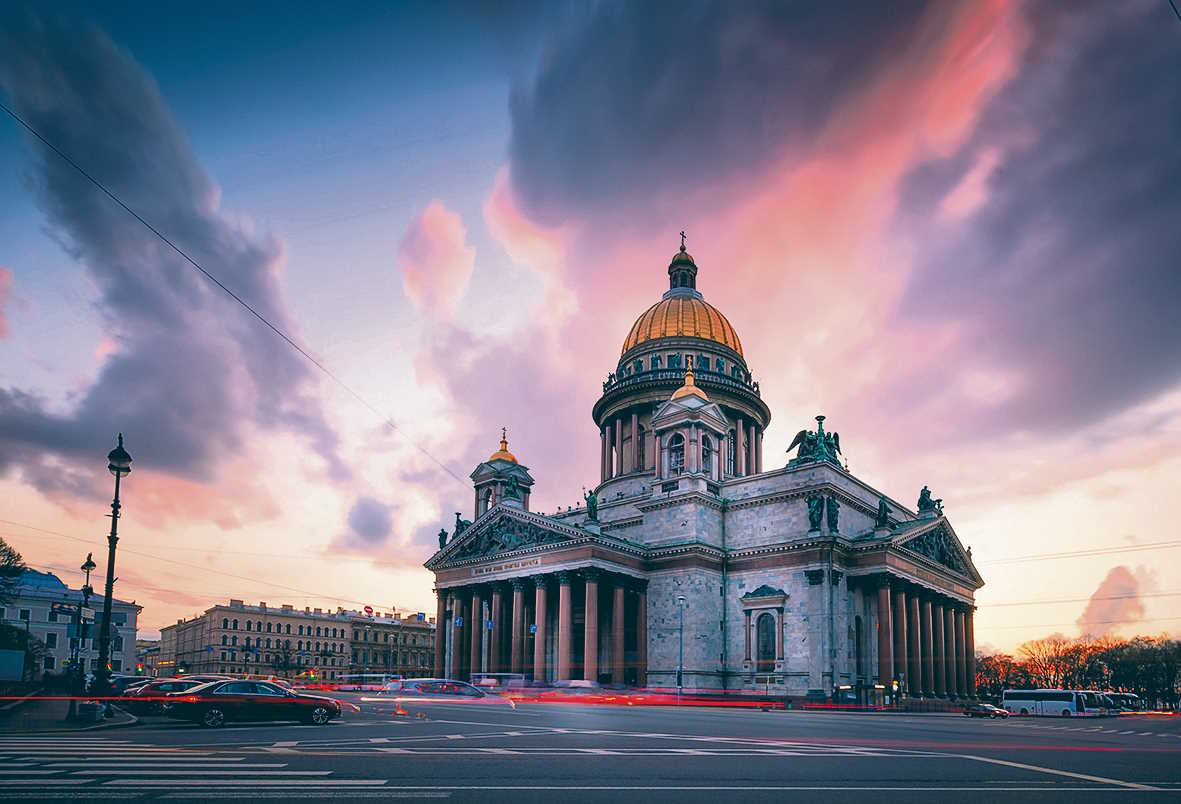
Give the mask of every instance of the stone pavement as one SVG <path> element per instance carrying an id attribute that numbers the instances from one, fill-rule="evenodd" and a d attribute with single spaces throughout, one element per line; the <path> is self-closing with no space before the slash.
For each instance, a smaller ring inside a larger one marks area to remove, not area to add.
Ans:
<path id="1" fill-rule="evenodd" d="M 67 721 L 69 702 L 64 696 L 33 697 L 0 712 L 0 730 L 9 734 L 52 732 L 72 732 L 131 726 L 139 721 L 136 717 L 115 706 L 113 718 Z M 84 707 L 80 701 L 79 708 Z"/>

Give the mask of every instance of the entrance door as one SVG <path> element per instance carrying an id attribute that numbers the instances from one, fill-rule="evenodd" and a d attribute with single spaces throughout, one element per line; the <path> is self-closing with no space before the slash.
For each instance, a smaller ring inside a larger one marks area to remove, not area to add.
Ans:
<path id="1" fill-rule="evenodd" d="M 769 613 L 762 613 L 756 621 L 757 647 L 757 671 L 762 672 L 773 672 L 776 658 L 775 617 Z"/>

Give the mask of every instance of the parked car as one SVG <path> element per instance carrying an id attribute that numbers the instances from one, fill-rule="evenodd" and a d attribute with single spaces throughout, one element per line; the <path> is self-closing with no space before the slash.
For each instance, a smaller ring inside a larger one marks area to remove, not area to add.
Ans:
<path id="1" fill-rule="evenodd" d="M 965 706 L 964 710 L 964 714 L 969 717 L 1005 718 L 1009 717 L 1009 712 L 1003 709 L 990 704 L 989 703 L 971 703 Z"/>
<path id="2" fill-rule="evenodd" d="M 195 675 L 187 675 L 183 676 L 184 679 L 197 681 L 200 683 L 207 683 L 215 681 L 223 681 L 234 680 L 233 677 L 225 675 L 209 674 L 197 674 Z"/>
<path id="3" fill-rule="evenodd" d="M 122 695 L 128 688 L 148 683 L 152 680 L 141 676 L 125 675 L 112 675 L 110 678 L 110 687 L 113 695 Z"/>
<path id="4" fill-rule="evenodd" d="M 204 682 L 189 678 L 185 679 L 171 678 L 151 680 L 147 683 L 126 690 L 123 694 L 125 702 L 120 705 L 135 714 L 161 714 L 164 710 L 164 704 L 166 697 L 169 693 L 185 691 L 198 686 Z"/>
<path id="5" fill-rule="evenodd" d="M 219 727 L 228 722 L 259 721 L 298 721 L 322 726 L 341 715 L 341 704 L 334 699 L 293 691 L 269 682 L 230 680 L 213 682 L 166 695 L 165 714 L 171 718 L 195 722 L 211 728 Z"/>

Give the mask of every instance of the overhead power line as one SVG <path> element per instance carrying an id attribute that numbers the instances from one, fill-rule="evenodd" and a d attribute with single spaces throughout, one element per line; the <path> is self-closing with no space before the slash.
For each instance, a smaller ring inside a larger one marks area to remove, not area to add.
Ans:
<path id="1" fill-rule="evenodd" d="M 977 563 L 984 565 L 1019 563 L 1067 558 L 1102 555 L 1127 552 L 1133 552 L 1181 547 L 1181 540 L 1175 540 L 1123 546 L 1104 547 L 1062 552 L 1037 554 L 1005 558 L 985 560 Z"/>
<path id="2" fill-rule="evenodd" d="M 467 482 L 419 443 L 408 436 L 392 418 L 379 410 L 319 360 L 297 343 L 294 339 L 221 281 L 212 273 L 197 262 L 159 230 L 129 206 L 67 154 L 44 136 L 14 110 L 0 100 L 0 107 L 39 141 L 57 155 L 188 263 L 210 282 L 225 293 L 306 360 L 394 431 L 400 434 L 421 453 L 455 479 L 466 487 Z"/>

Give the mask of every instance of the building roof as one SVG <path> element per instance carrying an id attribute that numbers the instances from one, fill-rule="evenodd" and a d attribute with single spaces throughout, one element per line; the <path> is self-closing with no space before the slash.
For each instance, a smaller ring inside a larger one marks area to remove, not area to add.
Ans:
<path id="1" fill-rule="evenodd" d="M 17 597 L 41 597 L 73 601 L 81 599 L 81 590 L 72 589 L 52 572 L 42 572 L 28 567 L 22 574 L 16 577 L 12 593 Z M 90 598 L 91 604 L 101 604 L 104 598 L 101 592 L 96 591 Z M 126 606 L 138 606 L 133 602 L 113 598 L 111 603 Z"/>
<path id="2" fill-rule="evenodd" d="M 698 296 L 677 294 L 663 299 L 649 308 L 635 321 L 628 334 L 621 350 L 621 355 L 643 343 L 663 338 L 678 337 L 694 337 L 715 342 L 743 355 L 742 346 L 736 331 L 721 312 Z"/>

